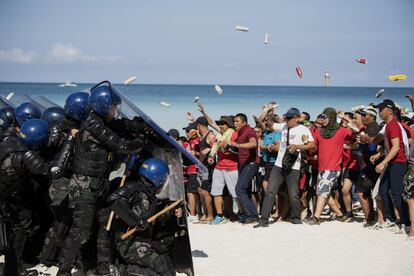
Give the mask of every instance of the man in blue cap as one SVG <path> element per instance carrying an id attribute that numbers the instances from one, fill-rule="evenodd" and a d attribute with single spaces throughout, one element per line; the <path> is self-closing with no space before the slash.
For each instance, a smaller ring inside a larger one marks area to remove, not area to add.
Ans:
<path id="1" fill-rule="evenodd" d="M 308 128 L 300 124 L 300 111 L 296 108 L 290 108 L 283 116 L 286 123 L 274 123 L 273 129 L 282 133 L 282 138 L 277 158 L 269 178 L 269 185 L 265 195 L 261 211 L 261 217 L 258 224 L 253 228 L 263 227 L 267 227 L 269 222 L 269 217 L 273 207 L 275 196 L 279 190 L 280 186 L 285 182 L 287 187 L 291 211 L 290 212 L 290 221 L 294 224 L 301 224 L 300 215 L 299 188 L 300 167 L 301 161 L 301 151 L 309 150 L 315 147 L 311 133 Z M 260 115 L 259 120 L 263 120 L 272 109 L 265 109 L 263 113 Z"/>

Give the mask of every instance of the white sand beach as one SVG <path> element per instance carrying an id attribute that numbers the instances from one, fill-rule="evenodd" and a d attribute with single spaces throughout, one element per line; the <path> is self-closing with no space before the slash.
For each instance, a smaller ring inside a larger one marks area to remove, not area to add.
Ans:
<path id="1" fill-rule="evenodd" d="M 336 275 L 414 275 L 414 241 L 407 241 L 405 235 L 397 235 L 389 230 L 382 230 L 364 229 L 361 223 L 344 223 L 333 221 L 323 223 L 319 226 L 295 225 L 285 222 L 275 223 L 266 228 L 254 229 L 252 225 L 242 225 L 238 223 L 229 223 L 215 226 L 195 224 L 191 224 L 189 228 L 196 276 L 222 275 Z M 208 257 L 196 257 L 206 255 Z"/>
<path id="2" fill-rule="evenodd" d="M 414 240 L 407 241 L 405 235 L 397 235 L 386 229 L 382 230 L 364 229 L 361 223 L 344 223 L 334 221 L 322 223 L 320 226 L 298 225 L 282 222 L 272 224 L 267 228 L 254 229 L 252 225 L 242 225 L 238 223 L 230 223 L 214 226 L 191 223 L 189 227 L 195 272 L 196 276 L 243 275 L 319 275 L 389 275 L 410 276 L 414 274 Z M 49 275 L 55 275 L 57 267 L 47 268 L 43 267 L 43 272 Z M 1 256 L 0 262 L 4 261 Z"/>

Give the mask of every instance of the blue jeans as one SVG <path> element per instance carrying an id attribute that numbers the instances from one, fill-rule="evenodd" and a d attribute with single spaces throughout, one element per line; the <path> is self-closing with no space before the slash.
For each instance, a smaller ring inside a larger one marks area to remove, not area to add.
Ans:
<path id="1" fill-rule="evenodd" d="M 248 218 L 258 218 L 258 213 L 256 208 L 251 198 L 252 190 L 251 192 L 252 186 L 252 180 L 258 171 L 259 167 L 257 163 L 252 162 L 250 164 L 243 166 L 239 172 L 238 180 L 236 186 L 236 194 L 241 206 L 243 214 Z"/>
<path id="2" fill-rule="evenodd" d="M 404 176 L 407 170 L 407 163 L 394 163 L 392 164 L 388 164 L 386 168 L 380 183 L 379 192 L 384 205 L 386 218 L 391 219 L 394 217 L 393 212 L 394 214 L 393 205 L 399 211 L 401 223 L 409 226 L 409 221 L 408 210 L 406 204 L 403 200 L 402 194 L 403 192 L 403 182 Z M 392 202 L 390 202 L 389 197 L 391 195 Z"/>

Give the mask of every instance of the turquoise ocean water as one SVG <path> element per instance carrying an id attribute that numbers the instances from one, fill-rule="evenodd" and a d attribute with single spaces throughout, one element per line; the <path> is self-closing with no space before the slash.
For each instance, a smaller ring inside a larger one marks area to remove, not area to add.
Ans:
<path id="1" fill-rule="evenodd" d="M 282 115 L 289 107 L 296 107 L 300 110 L 309 112 L 313 118 L 326 107 L 330 106 L 342 110 L 349 111 L 353 106 L 378 102 L 386 97 L 392 99 L 401 106 L 410 107 L 405 95 L 414 93 L 414 88 L 386 88 L 383 97 L 376 100 L 375 95 L 381 87 L 305 87 L 283 86 L 230 86 L 222 85 L 223 94 L 217 94 L 214 89 L 214 85 L 148 85 L 136 84 L 126 86 L 119 83 L 118 89 L 126 95 L 129 99 L 150 116 L 164 129 L 177 128 L 184 135 L 183 127 L 188 124 L 185 112 L 190 111 L 196 116 L 200 115 L 193 100 L 197 95 L 209 115 L 218 119 L 220 115 L 232 115 L 241 112 L 246 114 L 252 123 L 251 115 L 260 113 L 262 105 L 274 99 L 279 105 L 277 112 Z M 0 83 L 0 94 L 6 95 L 13 91 L 16 96 L 25 94 L 31 96 L 43 96 L 62 106 L 66 98 L 70 93 L 90 88 L 93 84 L 80 84 L 76 87 L 60 87 L 55 83 Z M 170 103 L 169 107 L 159 105 L 161 100 Z"/>

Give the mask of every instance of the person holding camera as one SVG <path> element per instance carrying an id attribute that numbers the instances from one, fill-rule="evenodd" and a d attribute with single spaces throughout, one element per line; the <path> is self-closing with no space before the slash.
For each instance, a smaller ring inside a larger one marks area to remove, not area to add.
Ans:
<path id="1" fill-rule="evenodd" d="M 289 197 L 290 209 L 290 222 L 294 224 L 301 224 L 300 215 L 299 188 L 299 183 L 301 159 L 301 152 L 315 148 L 312 135 L 308 128 L 300 124 L 300 111 L 296 108 L 290 108 L 283 116 L 286 123 L 277 123 L 273 124 L 274 131 L 282 132 L 282 137 L 277 158 L 274 166 L 270 174 L 269 181 L 269 185 L 265 195 L 261 211 L 261 217 L 258 224 L 255 225 L 254 228 L 267 227 L 269 222 L 269 217 L 273 207 L 275 196 L 284 182 L 286 183 Z M 269 110 L 265 110 L 258 119 L 265 117 Z M 306 140 L 306 144 L 302 141 Z M 302 138 L 306 137 L 307 140 Z"/>

